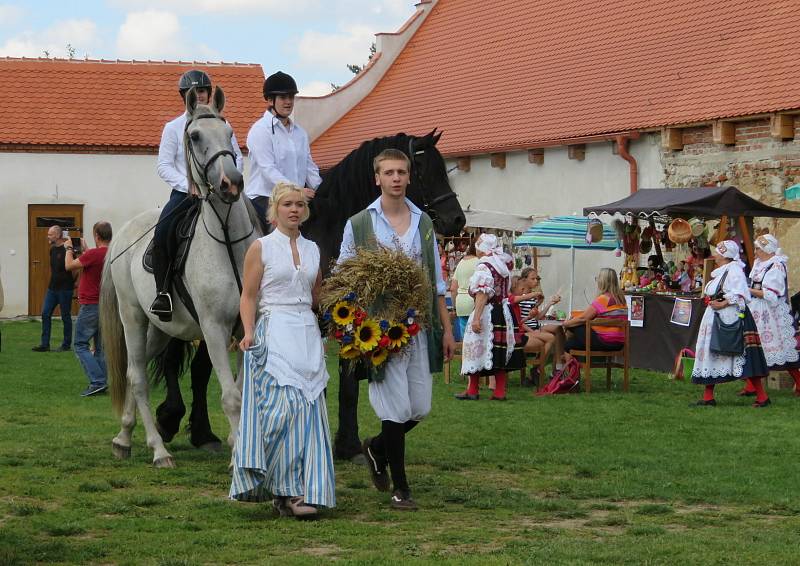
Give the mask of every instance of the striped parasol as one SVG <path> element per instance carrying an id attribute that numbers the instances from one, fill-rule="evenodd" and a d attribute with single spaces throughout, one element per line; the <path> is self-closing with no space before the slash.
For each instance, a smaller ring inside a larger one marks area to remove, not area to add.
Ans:
<path id="1" fill-rule="evenodd" d="M 575 253 L 575 249 L 613 251 L 619 247 L 618 236 L 612 228 L 603 223 L 603 237 L 601 241 L 593 243 L 587 243 L 586 238 L 590 218 L 578 216 L 554 216 L 534 224 L 513 242 L 513 246 L 530 246 L 544 248 L 572 249 L 571 265 L 569 309 L 572 313 L 573 302 Z"/>
<path id="2" fill-rule="evenodd" d="M 530 246 L 544 248 L 616 250 L 617 246 L 617 236 L 613 229 L 607 225 L 603 223 L 603 237 L 600 242 L 592 243 L 587 243 L 586 236 L 589 221 L 587 217 L 573 216 L 554 216 L 539 222 L 526 230 L 522 235 L 515 239 L 513 246 Z"/>

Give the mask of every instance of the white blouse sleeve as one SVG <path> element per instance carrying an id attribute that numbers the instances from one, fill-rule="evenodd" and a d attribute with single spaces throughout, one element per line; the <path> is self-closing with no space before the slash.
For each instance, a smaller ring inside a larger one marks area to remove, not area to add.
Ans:
<path id="1" fill-rule="evenodd" d="M 736 304 L 742 311 L 751 297 L 747 280 L 741 267 L 735 264 L 728 267 L 727 276 L 724 282 L 723 291 L 724 298 L 731 304 Z"/>
<path id="2" fill-rule="evenodd" d="M 776 307 L 786 294 L 786 279 L 784 266 L 780 263 L 776 263 L 767 271 L 763 279 L 762 284 L 763 297 L 771 307 Z"/>
<path id="3" fill-rule="evenodd" d="M 494 279 L 492 274 L 488 267 L 484 264 L 478 263 L 473 274 L 470 279 L 469 286 L 469 294 L 473 296 L 480 292 L 485 293 L 490 300 L 495 295 L 494 283 Z"/>

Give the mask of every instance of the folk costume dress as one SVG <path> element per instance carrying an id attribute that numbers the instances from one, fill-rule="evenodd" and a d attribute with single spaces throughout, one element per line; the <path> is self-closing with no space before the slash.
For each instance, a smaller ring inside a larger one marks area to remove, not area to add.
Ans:
<path id="1" fill-rule="evenodd" d="M 700 326 L 695 351 L 695 363 L 692 375 L 692 382 L 697 384 L 712 385 L 742 379 L 767 376 L 768 371 L 755 322 L 747 304 L 751 298 L 747 280 L 738 257 L 738 246 L 736 252 L 732 261 L 714 270 L 704 290 L 704 295 L 710 298 L 720 293 L 730 304 L 722 309 L 714 310 L 709 306 L 705 311 Z M 710 351 L 710 345 L 715 313 L 718 313 L 724 324 L 734 323 L 741 313 L 744 315 L 744 336 L 745 346 L 743 355 L 720 355 Z M 735 246 L 733 242 L 726 242 L 730 247 Z"/>
<path id="2" fill-rule="evenodd" d="M 260 239 L 264 270 L 259 293 L 258 313 L 253 346 L 245 352 L 241 418 L 234 454 L 234 466 L 230 498 L 246 501 L 258 501 L 274 497 L 303 496 L 308 505 L 335 507 L 335 479 L 326 404 L 323 392 L 329 378 L 325 363 L 322 340 L 316 317 L 312 310 L 312 289 L 317 277 L 320 259 L 318 246 L 301 236 L 296 240 L 301 266 L 294 267 L 289 237 L 277 230 Z"/>
<path id="3" fill-rule="evenodd" d="M 498 247 L 494 247 L 491 251 L 480 259 L 471 278 L 469 288 L 470 295 L 474 297 L 480 292 L 486 293 L 488 299 L 481 315 L 481 333 L 475 333 L 472 328 L 475 311 L 470 314 L 466 327 L 462 344 L 462 375 L 493 375 L 498 371 L 511 371 L 521 369 L 525 363 L 523 348 L 527 338 L 522 332 L 520 321 L 515 319 L 508 301 L 510 278 L 511 258 Z"/>
<path id="4" fill-rule="evenodd" d="M 786 256 L 776 255 L 765 261 L 756 259 L 750 274 L 750 288 L 759 289 L 764 293 L 763 298 L 754 296 L 749 305 L 759 333 L 767 364 L 770 369 L 786 369 L 800 367 L 799 356 L 796 348 L 795 331 L 789 303 L 787 299 L 788 295 L 786 264 Z"/>

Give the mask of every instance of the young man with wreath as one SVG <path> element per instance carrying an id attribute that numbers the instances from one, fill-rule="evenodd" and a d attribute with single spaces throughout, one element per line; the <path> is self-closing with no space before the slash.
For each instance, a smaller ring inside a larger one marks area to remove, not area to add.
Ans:
<path id="1" fill-rule="evenodd" d="M 445 303 L 446 286 L 442 276 L 441 267 L 432 220 L 405 196 L 410 179 L 410 160 L 399 150 L 387 149 L 374 158 L 375 183 L 381 188 L 381 196 L 364 210 L 350 218 L 345 227 L 339 258 L 340 262 L 354 255 L 357 248 L 379 245 L 400 249 L 426 268 L 432 291 L 432 298 L 428 314 L 429 326 L 411 339 L 405 353 L 389 357 L 382 379 L 373 378 L 369 385 L 370 402 L 381 423 L 381 432 L 377 437 L 364 439 L 363 450 L 371 472 L 373 483 L 379 491 L 390 491 L 390 481 L 386 471 L 388 467 L 393 485 L 390 507 L 401 510 L 414 510 L 418 507 L 411 496 L 405 469 L 405 435 L 431 411 L 432 372 L 441 371 L 443 359 L 452 359 L 455 344 Z"/>

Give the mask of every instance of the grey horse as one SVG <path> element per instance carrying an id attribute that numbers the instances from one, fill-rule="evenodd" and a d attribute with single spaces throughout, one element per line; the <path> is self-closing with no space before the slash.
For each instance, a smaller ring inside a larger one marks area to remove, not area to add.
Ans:
<path id="1" fill-rule="evenodd" d="M 151 412 L 146 369 L 148 362 L 164 350 L 171 337 L 186 341 L 204 339 L 222 390 L 222 406 L 230 425 L 228 444 L 232 447 L 238 428 L 242 393 L 235 382 L 228 355 L 228 347 L 239 313 L 238 277 L 232 265 L 241 273 L 246 250 L 259 235 L 252 209 L 240 195 L 243 189 L 243 179 L 236 167 L 230 142 L 232 129 L 220 115 L 225 103 L 224 91 L 218 86 L 209 105 L 198 105 L 194 88 L 186 94 L 187 127 L 184 136 L 190 186 L 197 185 L 202 197 L 201 214 L 182 277 L 195 305 L 199 324 L 181 302 L 176 300 L 172 321 L 163 322 L 149 312 L 156 290 L 153 276 L 142 268 L 142 258 L 149 240 L 140 236 L 158 221 L 158 209 L 137 215 L 117 231 L 108 253 L 101 286 L 100 310 L 103 341 L 109 376 L 112 402 L 117 414 L 121 414 L 121 429 L 112 442 L 112 452 L 118 458 L 130 458 L 132 434 L 138 410 L 146 432 L 147 445 L 153 450 L 153 465 L 157 467 L 175 467 L 174 459 L 165 447 Z"/>

